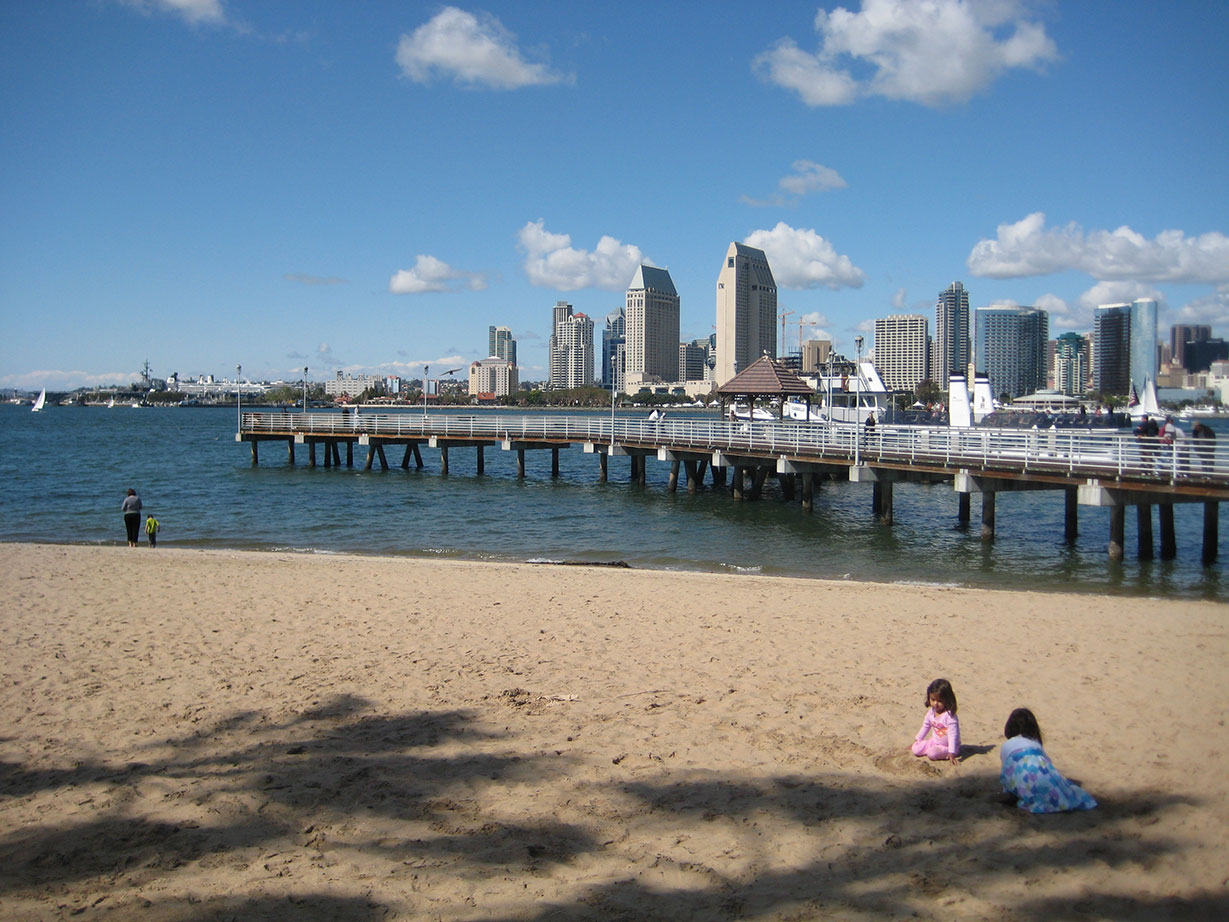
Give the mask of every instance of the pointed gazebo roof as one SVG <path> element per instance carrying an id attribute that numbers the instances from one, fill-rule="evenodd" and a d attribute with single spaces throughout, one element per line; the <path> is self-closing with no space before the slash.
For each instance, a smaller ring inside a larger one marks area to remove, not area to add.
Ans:
<path id="1" fill-rule="evenodd" d="M 716 390 L 720 397 L 762 397 L 815 396 L 815 390 L 796 374 L 774 358 L 765 354 Z"/>

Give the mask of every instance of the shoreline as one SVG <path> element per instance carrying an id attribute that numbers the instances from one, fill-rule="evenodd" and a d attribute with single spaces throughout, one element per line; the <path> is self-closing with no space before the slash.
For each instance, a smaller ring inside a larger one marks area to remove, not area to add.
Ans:
<path id="1" fill-rule="evenodd" d="M 0 720 L 0 903 L 7 918 L 149 919 L 170 922 L 202 918 L 338 919 L 879 918 L 1219 918 L 1229 909 L 1223 831 L 1229 824 L 1229 735 L 1224 726 L 1227 603 L 581 566 L 261 551 L 0 544 L 6 614 L 0 617 Z M 1087 814 L 1033 817 L 994 804 L 1003 719 L 1016 705 L 1035 709 L 1054 763 L 1102 803 Z M 908 755 L 927 682 L 947 675 L 959 696 L 964 751 L 961 765 L 931 764 Z"/>

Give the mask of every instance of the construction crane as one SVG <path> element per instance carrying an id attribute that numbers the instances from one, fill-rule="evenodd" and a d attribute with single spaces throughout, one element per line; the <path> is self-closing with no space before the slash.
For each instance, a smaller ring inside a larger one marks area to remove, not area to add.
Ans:
<path id="1" fill-rule="evenodd" d="M 786 318 L 797 313 L 794 311 L 786 311 L 779 314 L 779 318 L 781 322 L 781 338 L 779 346 L 779 354 L 783 357 L 786 355 L 785 344 Z"/>

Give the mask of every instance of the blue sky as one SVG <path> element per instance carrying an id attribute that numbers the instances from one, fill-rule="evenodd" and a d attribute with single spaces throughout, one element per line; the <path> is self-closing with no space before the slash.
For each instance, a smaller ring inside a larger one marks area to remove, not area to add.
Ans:
<path id="1" fill-rule="evenodd" d="M 959 278 L 976 306 L 1010 302 L 1049 308 L 1052 333 L 1090 329 L 1092 306 L 1151 294 L 1162 302 L 1161 324 L 1200 321 L 1229 336 L 1229 4 L 1218 2 L 863 1 L 833 4 L 491 2 L 483 4 L 237 0 L 21 0 L 0 6 L 0 388 L 128 383 L 148 358 L 155 375 L 233 374 L 236 363 L 252 378 L 328 378 L 343 370 L 419 376 L 485 357 L 489 324 L 513 329 L 524 379 L 543 378 L 552 303 L 563 298 L 601 323 L 642 261 L 669 269 L 681 297 L 684 340 L 712 332 L 716 278 L 730 240 L 746 241 L 769 252 L 789 340 L 827 334 L 846 352 L 878 315 L 932 311 L 937 292 Z"/>

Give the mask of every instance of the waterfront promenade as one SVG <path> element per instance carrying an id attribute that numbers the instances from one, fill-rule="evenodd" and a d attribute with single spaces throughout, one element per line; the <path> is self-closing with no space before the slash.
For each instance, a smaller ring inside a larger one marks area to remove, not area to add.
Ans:
<path id="1" fill-rule="evenodd" d="M 758 499 L 769 479 L 777 481 L 781 497 L 812 508 L 815 484 L 828 477 L 872 485 L 871 510 L 889 525 L 892 520 L 893 483 L 950 481 L 958 498 L 960 519 L 968 522 L 970 494 L 981 494 L 982 537 L 993 539 L 996 493 L 1019 490 L 1062 490 L 1064 495 L 1066 539 L 1075 540 L 1078 505 L 1110 507 L 1109 556 L 1117 559 L 1123 556 L 1123 524 L 1127 506 L 1137 507 L 1141 557 L 1152 553 L 1152 505 L 1158 506 L 1161 558 L 1174 555 L 1173 504 L 1196 502 L 1204 504 L 1203 561 L 1210 564 L 1217 557 L 1219 501 L 1229 498 L 1229 450 L 1195 439 L 1174 446 L 1121 433 L 1070 429 L 1026 430 L 883 425 L 869 431 L 860 426 L 724 421 L 688 418 L 658 419 L 595 416 L 248 412 L 241 414 L 236 440 L 250 443 L 253 463 L 258 463 L 260 442 L 284 441 L 289 462 L 296 463 L 296 445 L 306 448 L 309 463 L 315 466 L 317 446 L 323 449 L 325 466 L 354 465 L 354 447 L 365 448 L 364 468 L 390 467 L 386 447 L 402 447 L 401 467 L 423 466 L 422 447 L 439 450 L 441 473 L 448 473 L 450 451 L 473 448 L 477 454 L 476 472 L 483 474 L 486 448 L 517 452 L 517 473 L 524 474 L 526 452 L 550 451 L 553 474 L 558 474 L 558 451 L 577 446 L 598 459 L 601 480 L 609 478 L 609 458 L 628 457 L 630 479 L 643 482 L 649 460 L 670 464 L 669 489 L 677 489 L 681 472 L 688 491 L 701 489 L 707 473 L 714 487 L 728 490 L 735 499 Z"/>

